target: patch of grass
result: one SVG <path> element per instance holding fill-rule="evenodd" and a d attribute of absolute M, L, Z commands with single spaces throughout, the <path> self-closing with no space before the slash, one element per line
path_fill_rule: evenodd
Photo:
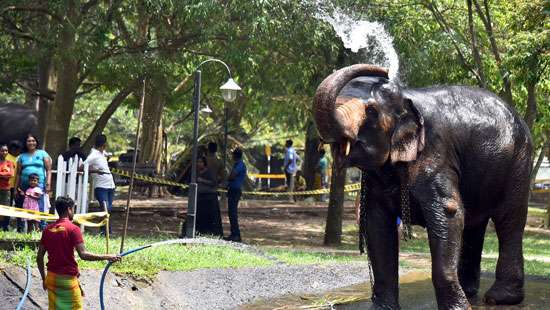
<path fill-rule="evenodd" d="M 543 262 L 534 260 L 524 260 L 524 270 L 525 274 L 530 275 L 535 275 L 539 276 L 550 277 L 550 263 Z M 497 259 L 493 258 L 483 258 L 481 263 L 481 267 L 482 271 L 489 272 L 494 272 L 496 268 Z"/>
<path fill-rule="evenodd" d="M 547 212 L 546 210 L 541 208 L 529 207 L 528 210 L 528 215 L 532 217 L 545 218 L 546 218 Z"/>
<path fill-rule="evenodd" d="M 116 263 L 111 267 L 111 271 L 146 278 L 151 278 L 161 270 L 174 271 L 187 271 L 208 268 L 237 268 L 270 266 L 274 262 L 254 254 L 237 250 L 228 246 L 186 245 L 175 244 L 146 249 L 125 257 L 121 263 Z M 330 254 L 316 252 L 298 251 L 284 249 L 266 248 L 266 253 L 288 264 L 320 264 L 343 263 L 366 261 L 366 256 L 357 256 Z M 15 251 L 0 251 L 0 264 L 10 263 L 25 267 L 28 256 L 35 267 L 36 250 L 26 247 Z M 96 253 L 105 253 L 105 239 L 97 235 L 84 234 L 86 248 L 90 251 Z M 125 249 L 128 250 L 140 246 L 168 239 L 167 237 L 158 236 L 153 238 L 130 237 L 125 240 Z M 0 239 L 12 239 L 25 241 L 30 240 L 38 240 L 40 236 L 38 233 L 34 234 L 0 233 Z M 103 269 L 107 263 L 103 261 L 81 261 L 75 253 L 80 269 Z M 120 245 L 120 238 L 110 239 L 109 253 L 117 253 Z"/>
<path fill-rule="evenodd" d="M 524 251 L 524 255 L 543 256 L 550 257 L 550 237 L 548 234 L 531 231 L 526 231 L 524 234 L 523 247 Z M 414 231 L 416 235 L 415 239 L 404 241 L 401 242 L 401 251 L 407 252 L 430 253 L 426 230 L 418 227 L 414 227 Z M 494 231 L 490 230 L 485 233 L 483 254 L 498 254 L 498 239 Z"/>
<path fill-rule="evenodd" d="M 550 258 L 550 235 L 546 233 L 534 231 L 527 231 L 524 233 L 523 250 L 525 258 L 525 274 L 550 276 L 550 263 L 540 261 L 540 258 Z M 430 254 L 428 239 L 426 230 L 421 227 L 414 226 L 413 230 L 416 237 L 414 239 L 400 242 L 400 251 L 407 253 L 417 253 Z M 488 229 L 485 236 L 483 254 L 493 256 L 498 255 L 498 239 L 494 230 Z M 345 244 L 340 247 L 343 249 L 356 249 L 357 240 L 356 236 L 358 232 L 356 225 L 348 225 L 344 227 L 345 240 Z M 482 258 L 482 268 L 487 271 L 494 272 L 496 265 L 496 258 L 486 258 Z M 530 208 L 529 212 L 531 215 L 532 211 Z"/>
<path fill-rule="evenodd" d="M 338 255 L 315 252 L 301 251 L 297 250 L 278 249 L 273 248 L 265 250 L 268 254 L 288 264 L 324 264 L 339 263 L 362 262 L 366 262 L 367 260 L 366 256 L 352 255 Z"/>
<path fill-rule="evenodd" d="M 9 232 L 0 231 L 0 240 L 18 240 L 23 241 L 40 240 L 41 234 L 40 232 L 34 232 L 26 234 L 14 232 L 15 231 L 7 231 Z"/>
<path fill-rule="evenodd" d="M 249 253 L 240 251 L 230 247 L 220 246 L 194 245 L 180 245 L 176 244 L 146 249 L 124 257 L 122 262 L 114 264 L 111 269 L 114 272 L 129 274 L 140 277 L 152 277 L 162 270 L 177 271 L 185 271 L 204 268 L 235 268 L 265 266 L 274 264 L 265 258 Z M 35 266 L 36 250 L 26 247 L 16 251 L 0 251 L 0 262 L 25 266 L 27 256 Z M 100 253 L 105 253 L 105 239 L 96 235 L 84 235 L 86 248 L 91 252 Z M 131 237 L 126 239 L 125 246 L 126 250 L 140 246 L 164 240 L 160 237 L 156 238 L 139 238 Z M 75 253 L 80 269 L 103 269 L 107 263 L 103 261 L 82 261 Z M 110 240 L 110 253 L 117 253 L 120 245 L 120 238 Z M 29 235 L 17 234 L 19 240 L 30 240 Z"/>

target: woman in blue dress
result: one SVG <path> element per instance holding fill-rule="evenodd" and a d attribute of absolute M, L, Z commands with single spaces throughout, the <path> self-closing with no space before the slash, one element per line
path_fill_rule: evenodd
<path fill-rule="evenodd" d="M 39 141 L 34 135 L 30 134 L 27 137 L 23 152 L 19 155 L 16 176 L 16 186 L 18 194 L 17 196 L 16 203 L 17 207 L 21 208 L 24 200 L 24 194 L 29 187 L 29 177 L 32 173 L 38 175 L 39 179 L 39 186 L 43 192 L 49 194 L 51 189 L 51 174 L 52 160 L 47 152 L 39 148 Z M 17 224 L 18 233 L 24 231 L 24 223 L 18 217 Z M 44 212 L 44 200 L 47 195 L 43 195 L 39 202 L 39 210 Z M 41 231 L 45 226 L 45 221 L 40 221 L 40 227 Z"/>

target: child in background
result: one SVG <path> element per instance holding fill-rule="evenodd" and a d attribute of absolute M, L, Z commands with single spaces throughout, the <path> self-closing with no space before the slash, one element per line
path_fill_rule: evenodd
<path fill-rule="evenodd" d="M 42 189 L 38 186 L 39 184 L 39 176 L 33 173 L 29 175 L 29 187 L 24 194 L 23 208 L 27 210 L 39 211 L 39 199 L 42 197 L 43 193 Z M 38 221 L 32 220 L 28 220 L 28 227 L 27 232 L 31 232 L 34 230 L 38 230 Z"/>
<path fill-rule="evenodd" d="M 0 147 L 0 205 L 6 206 L 10 206 L 10 186 L 9 182 L 10 178 L 14 176 L 15 172 L 15 168 L 13 162 L 5 159 L 8 153 L 8 149 L 7 145 L 3 144 Z M 9 231 L 9 217 L 2 218 L 2 231 Z"/>

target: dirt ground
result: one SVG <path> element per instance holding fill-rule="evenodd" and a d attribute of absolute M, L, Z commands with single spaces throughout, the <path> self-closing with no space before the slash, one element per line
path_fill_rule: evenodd
<path fill-rule="evenodd" d="M 320 247 L 323 243 L 324 228 L 327 211 L 327 203 L 301 201 L 297 203 L 291 203 L 278 201 L 258 200 L 242 200 L 239 206 L 239 222 L 243 241 L 249 244 L 275 246 L 314 247 Z M 175 236 L 181 231 L 181 224 L 187 205 L 187 200 L 183 198 L 170 198 L 161 200 L 156 199 L 146 200 L 136 200 L 131 204 L 129 222 L 129 234 L 136 235 L 149 235 L 153 233 Z M 126 200 L 115 200 L 111 218 L 113 235 L 120 235 L 123 229 Z M 355 223 L 354 211 L 352 202 L 346 202 L 344 210 L 344 226 Z M 221 209 L 223 225 L 225 234 L 229 234 L 229 223 L 227 215 L 227 209 L 222 205 Z"/>
<path fill-rule="evenodd" d="M 239 221 L 243 241 L 248 244 L 256 245 L 323 249 L 324 229 L 328 202 L 314 202 L 300 201 L 293 203 L 282 201 L 244 199 L 239 206 Z M 128 234 L 135 235 L 150 235 L 155 233 L 177 237 L 181 229 L 181 225 L 187 206 L 187 198 L 172 197 L 163 199 L 136 199 L 131 203 Z M 125 199 L 115 200 L 111 220 L 114 235 L 120 235 L 123 229 L 126 203 Z M 355 217 L 353 201 L 346 201 L 344 205 L 343 228 L 355 225 Z M 541 218 L 529 217 L 527 225 L 529 230 L 539 230 L 543 223 Z M 229 221 L 227 215 L 227 209 L 220 202 L 224 230 L 225 234 L 229 234 Z M 352 248 L 357 242 L 357 237 L 348 235 L 343 238 L 344 243 Z"/>

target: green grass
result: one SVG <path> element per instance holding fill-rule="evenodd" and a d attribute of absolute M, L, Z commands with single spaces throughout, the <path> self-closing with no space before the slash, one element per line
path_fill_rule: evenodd
<path fill-rule="evenodd" d="M 328 254 L 316 252 L 312 252 L 296 250 L 291 250 L 276 248 L 266 249 L 266 253 L 288 264 L 322 264 L 341 263 L 362 262 L 366 262 L 366 257 L 357 255 L 338 255 Z"/>
<path fill-rule="evenodd" d="M 540 257 L 550 258 L 550 235 L 531 231 L 526 231 L 524 235 L 523 245 L 523 249 L 525 260 L 525 273 L 531 275 L 550 276 L 550 263 L 536 260 Z M 429 248 L 426 231 L 415 227 L 416 239 L 401 242 L 401 252 L 430 253 Z M 483 255 L 498 255 L 498 240 L 494 231 L 488 231 L 485 236 Z M 494 272 L 496 265 L 496 258 L 483 257 L 482 260 L 482 270 L 490 272 Z"/>
<path fill-rule="evenodd" d="M 145 249 L 134 254 L 124 257 L 122 262 L 114 264 L 111 268 L 113 272 L 133 275 L 137 277 L 150 278 L 162 270 L 173 271 L 187 271 L 206 268 L 237 268 L 271 266 L 274 262 L 267 259 L 248 252 L 241 251 L 227 246 L 192 245 L 181 245 L 175 244 Z M 285 263 L 293 265 L 314 264 L 349 263 L 359 261 L 366 261 L 366 257 L 343 255 L 334 255 L 315 252 L 298 251 L 276 248 L 266 248 L 265 253 Z M 0 251 L 0 264 L 14 264 L 22 266 L 26 266 L 26 258 L 29 257 L 34 267 L 36 256 L 36 250 L 26 247 L 15 251 Z M 84 234 L 86 248 L 90 251 L 96 253 L 105 253 L 105 239 L 96 235 Z M 128 237 L 125 242 L 125 250 L 168 239 L 160 236 L 152 238 Z M 39 240 L 39 233 L 31 234 L 4 233 L 0 231 L 0 239 L 33 240 Z M 103 269 L 106 263 L 102 261 L 82 261 L 77 256 L 77 261 L 81 269 Z M 120 245 L 120 238 L 110 240 L 110 253 L 117 253 Z"/>
<path fill-rule="evenodd" d="M 524 260 L 524 271 L 526 275 L 534 275 L 539 276 L 550 277 L 550 263 L 543 262 L 535 260 Z M 494 272 L 496 268 L 496 264 L 497 260 L 494 258 L 483 258 L 481 263 L 481 267 L 482 271 L 489 272 Z"/>
<path fill-rule="evenodd" d="M 524 234 L 523 249 L 525 260 L 525 273 L 531 275 L 550 276 L 550 263 L 541 261 L 540 258 L 550 258 L 550 234 L 532 231 L 526 231 Z M 412 227 L 416 237 L 415 239 L 400 242 L 400 251 L 406 253 L 422 253 L 428 255 L 430 253 L 426 230 L 417 226 Z M 483 254 L 493 256 L 498 256 L 498 239 L 494 231 L 488 229 L 485 236 Z M 340 247 L 343 249 L 357 249 L 357 229 L 356 225 L 348 225 L 344 227 L 344 245 Z M 490 257 L 484 257 L 482 260 L 482 267 L 485 271 L 494 272 L 496 265 L 496 258 Z M 531 216 L 532 211 L 530 208 L 529 212 Z"/>
<path fill-rule="evenodd" d="M 274 264 L 267 259 L 250 253 L 237 250 L 230 247 L 220 246 L 192 245 L 181 245 L 175 244 L 145 249 L 134 254 L 124 257 L 122 262 L 114 264 L 111 269 L 114 272 L 129 274 L 140 277 L 152 277 L 162 270 L 175 271 L 185 271 L 204 268 L 236 268 L 266 266 Z M 35 265 L 36 250 L 26 247 L 15 251 L 0 251 L 0 262 L 24 266 L 28 256 Z M 88 250 L 95 253 L 105 253 L 105 239 L 95 235 L 84 235 L 85 245 Z M 125 250 L 164 240 L 160 238 L 139 238 L 129 237 L 125 242 Z M 77 258 L 80 269 L 104 269 L 106 262 L 102 261 L 84 261 Z M 120 246 L 120 238 L 110 240 L 110 253 L 117 253 Z M 19 239 L 29 240 L 29 236 L 18 234 Z M 5 235 L 0 234 L 0 239 L 4 239 Z"/>

